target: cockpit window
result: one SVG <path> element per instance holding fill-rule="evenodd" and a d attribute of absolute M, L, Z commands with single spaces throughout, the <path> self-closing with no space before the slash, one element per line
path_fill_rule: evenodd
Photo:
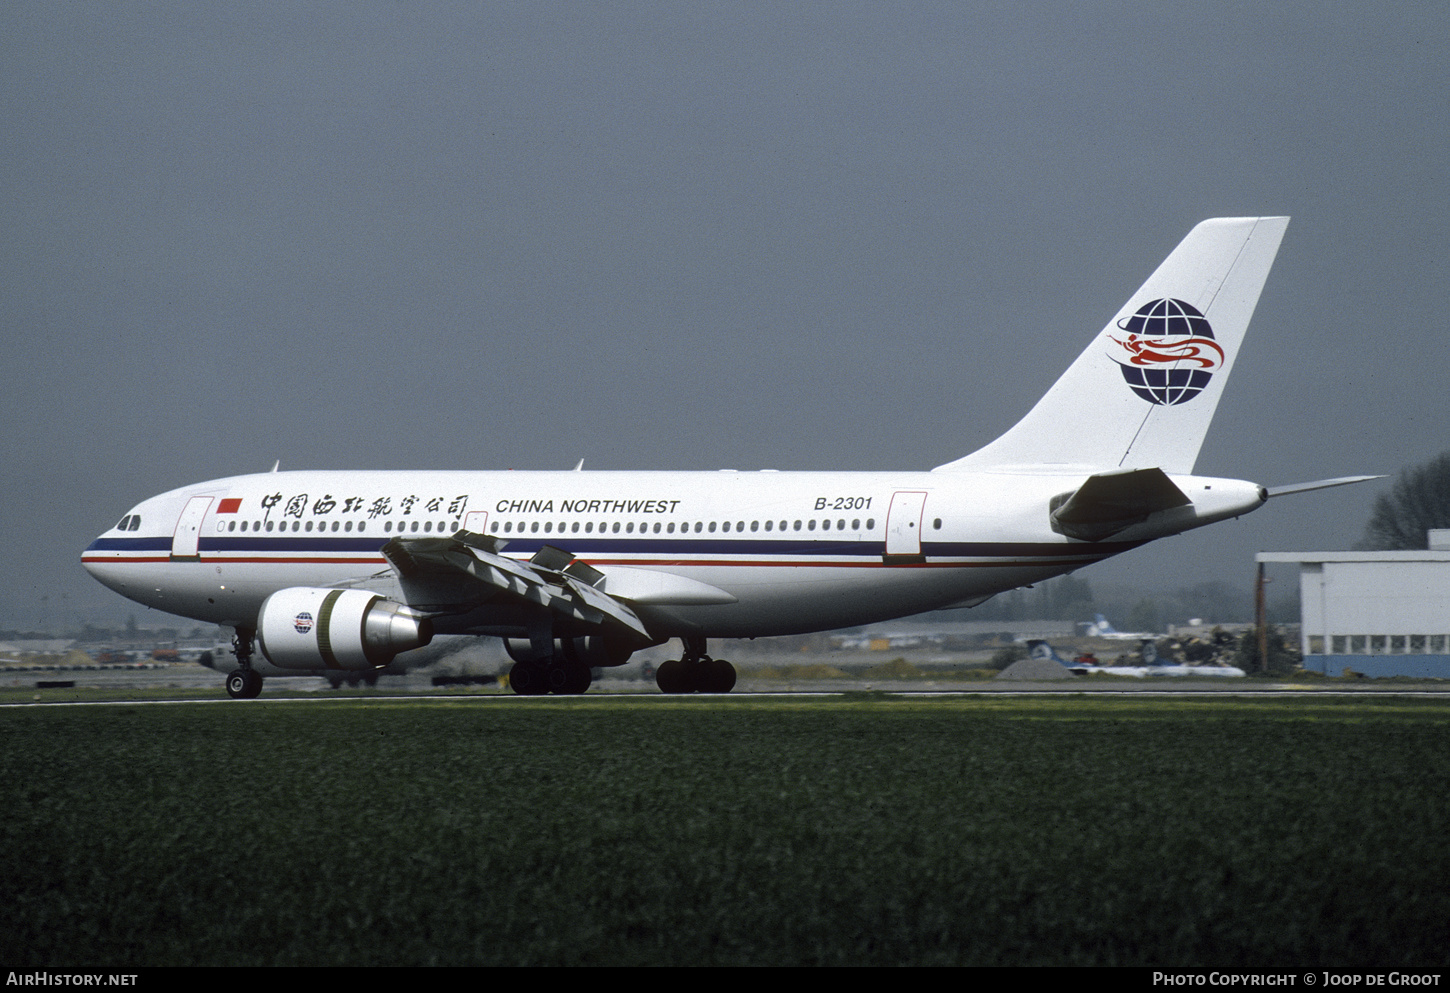
<path fill-rule="evenodd" d="M 121 531 L 127 531 L 131 519 L 131 515 L 127 515 L 120 520 L 114 529 Z"/>
<path fill-rule="evenodd" d="M 125 529 L 129 531 L 135 531 L 139 529 L 141 522 L 141 517 L 138 513 L 137 515 L 131 515 L 129 524 Z"/>

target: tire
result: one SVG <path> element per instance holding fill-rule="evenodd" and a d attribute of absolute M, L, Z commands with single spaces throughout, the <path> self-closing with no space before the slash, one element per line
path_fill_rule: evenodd
<path fill-rule="evenodd" d="M 656 682 L 661 692 L 668 694 L 680 694 L 693 692 L 695 688 L 692 669 L 693 665 L 680 660 L 668 660 L 661 664 L 656 673 Z"/>
<path fill-rule="evenodd" d="M 699 692 L 708 693 L 729 693 L 736 683 L 737 677 L 736 671 L 730 663 L 722 659 L 713 659 L 698 664 L 696 678 Z"/>
<path fill-rule="evenodd" d="M 516 694 L 529 696 L 546 694 L 549 690 L 544 667 L 534 662 L 516 662 L 510 669 L 509 678 L 509 686 Z"/>

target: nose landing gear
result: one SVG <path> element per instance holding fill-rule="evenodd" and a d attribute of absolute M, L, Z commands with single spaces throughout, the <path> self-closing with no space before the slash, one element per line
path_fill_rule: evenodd
<path fill-rule="evenodd" d="M 249 628 L 237 627 L 232 640 L 232 649 L 240 667 L 227 676 L 225 684 L 227 693 L 234 699 L 253 699 L 260 695 L 263 685 L 263 677 L 251 667 L 252 649 L 254 630 Z"/>

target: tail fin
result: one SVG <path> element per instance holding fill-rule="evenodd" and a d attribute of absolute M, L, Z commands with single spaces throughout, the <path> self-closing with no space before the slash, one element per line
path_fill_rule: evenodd
<path fill-rule="evenodd" d="M 1048 641 L 1039 639 L 1029 639 L 1027 643 L 1029 658 L 1036 660 L 1048 660 L 1057 662 L 1066 665 L 1065 661 L 1059 657 Z"/>
<path fill-rule="evenodd" d="M 995 441 L 968 456 L 937 467 L 935 471 L 1043 465 L 1092 470 L 1157 467 L 1175 473 L 1191 472 L 1289 220 L 1285 217 L 1209 219 L 1196 226 L 1025 417 Z"/>

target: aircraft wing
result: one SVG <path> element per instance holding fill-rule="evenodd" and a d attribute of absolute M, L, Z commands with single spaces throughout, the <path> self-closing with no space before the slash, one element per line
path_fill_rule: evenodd
<path fill-rule="evenodd" d="M 527 563 L 500 555 L 505 543 L 496 538 L 461 530 L 450 537 L 414 538 L 392 538 L 380 550 L 402 581 L 414 580 L 481 587 L 485 591 L 530 602 L 584 623 L 602 624 L 610 620 L 647 638 L 652 637 L 630 606 L 598 588 L 606 575 L 564 550 L 545 545 Z"/>

